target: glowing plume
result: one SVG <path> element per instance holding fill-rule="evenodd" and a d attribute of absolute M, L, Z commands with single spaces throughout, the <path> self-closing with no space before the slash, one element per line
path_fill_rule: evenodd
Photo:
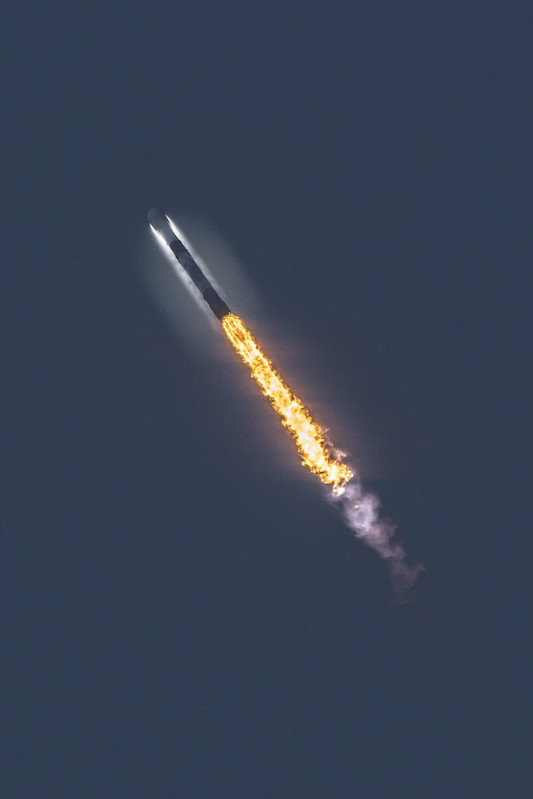
<path fill-rule="evenodd" d="M 284 382 L 257 344 L 252 334 L 238 316 L 230 313 L 222 319 L 222 326 L 227 337 L 241 358 L 249 367 L 253 377 L 280 417 L 283 425 L 291 432 L 302 460 L 302 464 L 318 476 L 323 483 L 332 485 L 336 493 L 342 493 L 345 486 L 354 475 L 349 467 L 334 457 L 326 444 L 323 430 L 313 419 L 302 403 Z"/>

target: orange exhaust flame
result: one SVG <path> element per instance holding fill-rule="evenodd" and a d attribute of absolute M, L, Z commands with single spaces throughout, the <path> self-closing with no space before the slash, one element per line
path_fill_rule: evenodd
<path fill-rule="evenodd" d="M 348 466 L 335 458 L 330 451 L 325 441 L 324 431 L 313 419 L 302 403 L 283 381 L 259 347 L 251 333 L 238 316 L 231 313 L 222 318 L 222 326 L 228 339 L 243 361 L 249 366 L 252 376 L 281 418 L 282 424 L 291 432 L 301 457 L 301 463 L 318 476 L 323 483 L 333 485 L 336 494 L 343 494 L 346 484 L 353 478 L 353 473 Z"/>

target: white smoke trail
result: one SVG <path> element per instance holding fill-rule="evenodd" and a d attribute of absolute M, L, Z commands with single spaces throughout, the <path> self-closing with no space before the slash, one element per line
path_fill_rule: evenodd
<path fill-rule="evenodd" d="M 393 588 L 396 598 L 401 598 L 405 591 L 414 585 L 418 576 L 425 569 L 422 564 L 411 566 L 407 564 L 405 551 L 400 544 L 391 542 L 395 531 L 395 526 L 389 521 L 380 516 L 380 501 L 375 495 L 364 490 L 360 482 L 354 477 L 342 492 L 333 492 L 329 495 L 335 503 L 341 506 L 342 512 L 348 527 L 355 533 L 356 537 L 376 551 L 380 557 L 386 561 L 389 569 Z"/>

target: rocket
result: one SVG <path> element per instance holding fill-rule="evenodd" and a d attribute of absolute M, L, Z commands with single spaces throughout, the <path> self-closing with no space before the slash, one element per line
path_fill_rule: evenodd
<path fill-rule="evenodd" d="M 196 261 L 194 257 L 179 236 L 179 234 L 171 224 L 167 216 L 160 210 L 155 208 L 148 211 L 147 216 L 151 229 L 157 237 L 172 253 L 182 269 L 192 282 L 216 318 L 221 321 L 230 311 Z"/>

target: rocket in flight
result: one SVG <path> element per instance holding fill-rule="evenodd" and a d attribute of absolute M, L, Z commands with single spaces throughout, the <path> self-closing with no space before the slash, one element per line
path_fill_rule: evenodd
<path fill-rule="evenodd" d="M 330 487 L 332 498 L 340 502 L 347 525 L 357 536 L 371 547 L 388 563 L 395 587 L 401 591 L 414 583 L 419 572 L 424 569 L 421 565 L 409 566 L 406 561 L 406 554 L 402 546 L 390 541 L 395 530 L 388 522 L 380 517 L 378 497 L 364 490 L 354 469 L 344 462 L 344 455 L 331 445 L 323 428 L 315 422 L 308 410 L 285 382 L 262 350 L 252 333 L 238 316 L 232 313 L 198 263 L 182 236 L 167 216 L 159 209 L 151 209 L 147 216 L 153 233 L 163 246 L 173 254 L 186 281 L 190 281 L 221 325 L 225 335 L 240 358 L 248 367 L 262 394 L 268 399 L 284 426 L 293 437 L 302 465 L 317 476 L 323 484 Z"/>
<path fill-rule="evenodd" d="M 148 211 L 147 217 L 152 230 L 159 240 L 169 248 L 184 271 L 190 279 L 216 318 L 220 321 L 229 314 L 230 310 L 201 269 L 191 253 L 180 238 L 177 231 L 163 212 L 155 208 Z"/>
<path fill-rule="evenodd" d="M 253 377 L 262 392 L 270 401 L 285 427 L 291 432 L 301 457 L 302 464 L 318 475 L 322 482 L 331 484 L 340 494 L 353 476 L 353 472 L 347 464 L 343 463 L 326 439 L 325 431 L 314 421 L 302 402 L 282 379 L 260 347 L 251 332 L 240 318 L 232 313 L 197 262 L 180 233 L 169 218 L 159 209 L 151 209 L 147 216 L 153 233 L 163 246 L 173 254 L 183 272 L 183 276 L 190 280 L 213 314 L 220 322 L 225 335 L 244 363 L 248 366 Z"/>

